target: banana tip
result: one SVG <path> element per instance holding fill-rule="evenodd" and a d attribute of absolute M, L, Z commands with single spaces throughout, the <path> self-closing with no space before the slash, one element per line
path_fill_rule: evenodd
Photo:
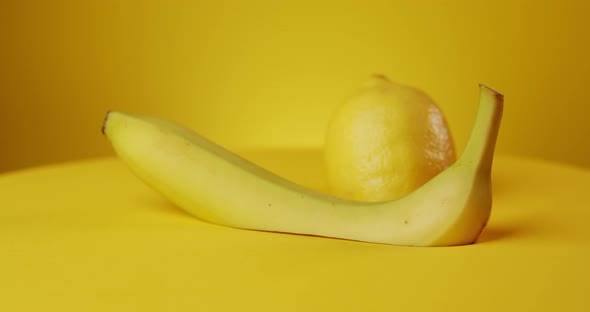
<path fill-rule="evenodd" d="M 103 135 L 106 135 L 106 126 L 109 116 L 112 111 L 110 110 L 108 111 L 107 112 L 102 125 L 101 131 Z"/>
<path fill-rule="evenodd" d="M 374 78 L 383 80 L 388 81 L 389 81 L 389 78 L 384 74 L 379 73 L 375 73 L 371 76 Z"/>
<path fill-rule="evenodd" d="M 502 99 L 504 98 L 504 95 L 494 89 L 493 89 L 482 83 L 479 83 L 479 87 L 482 88 L 486 89 L 493 93 L 495 97 Z"/>

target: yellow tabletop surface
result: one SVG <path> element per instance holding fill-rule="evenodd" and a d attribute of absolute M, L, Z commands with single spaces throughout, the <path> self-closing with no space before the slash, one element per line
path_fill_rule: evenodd
<path fill-rule="evenodd" d="M 549 162 L 500 155 L 495 160 L 493 174 L 494 203 L 491 220 L 477 244 L 465 246 L 428 248 L 390 246 L 308 236 L 241 230 L 205 223 L 179 210 L 141 182 L 116 158 L 93 159 L 24 170 L 0 175 L 0 311 L 417 311 L 590 311 L 590 227 L 586 224 L 590 217 L 590 171 Z M 313 150 L 244 151 L 243 156 L 303 185 L 322 190 L 324 183 L 319 151 Z"/>

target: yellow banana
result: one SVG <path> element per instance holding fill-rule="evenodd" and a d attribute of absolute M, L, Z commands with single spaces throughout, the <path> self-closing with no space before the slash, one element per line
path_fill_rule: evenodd
<path fill-rule="evenodd" d="M 503 96 L 488 87 L 480 85 L 479 107 L 472 133 L 463 154 L 455 163 L 413 192 L 400 199 L 385 202 L 367 203 L 340 199 L 299 186 L 243 159 L 194 132 L 175 123 L 151 117 L 115 112 L 108 113 L 103 126 L 103 132 L 111 142 L 117 154 L 137 176 L 185 211 L 205 221 L 236 228 L 312 235 L 386 244 L 417 246 L 448 246 L 474 243 L 489 219 L 492 205 L 491 184 L 491 166 L 503 108 Z"/>

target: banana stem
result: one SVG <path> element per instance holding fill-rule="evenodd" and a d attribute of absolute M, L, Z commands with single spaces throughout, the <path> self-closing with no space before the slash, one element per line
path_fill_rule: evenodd
<path fill-rule="evenodd" d="M 503 95 L 480 83 L 480 97 L 478 110 L 474 126 L 464 152 L 459 160 L 463 164 L 472 166 L 476 171 L 487 174 L 491 174 L 491 170 L 495 146 L 499 130 L 503 109 Z"/>

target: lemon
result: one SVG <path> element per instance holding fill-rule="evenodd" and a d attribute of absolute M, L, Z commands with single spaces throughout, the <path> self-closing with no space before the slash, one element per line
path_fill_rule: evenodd
<path fill-rule="evenodd" d="M 350 97 L 336 110 L 329 123 L 325 143 L 324 156 L 329 189 L 333 195 L 343 198 L 361 201 L 382 201 L 400 198 L 418 188 L 453 163 L 456 159 L 454 144 L 443 113 L 430 97 L 422 91 L 416 88 L 392 82 L 382 75 L 374 75 L 354 94 Z"/>

